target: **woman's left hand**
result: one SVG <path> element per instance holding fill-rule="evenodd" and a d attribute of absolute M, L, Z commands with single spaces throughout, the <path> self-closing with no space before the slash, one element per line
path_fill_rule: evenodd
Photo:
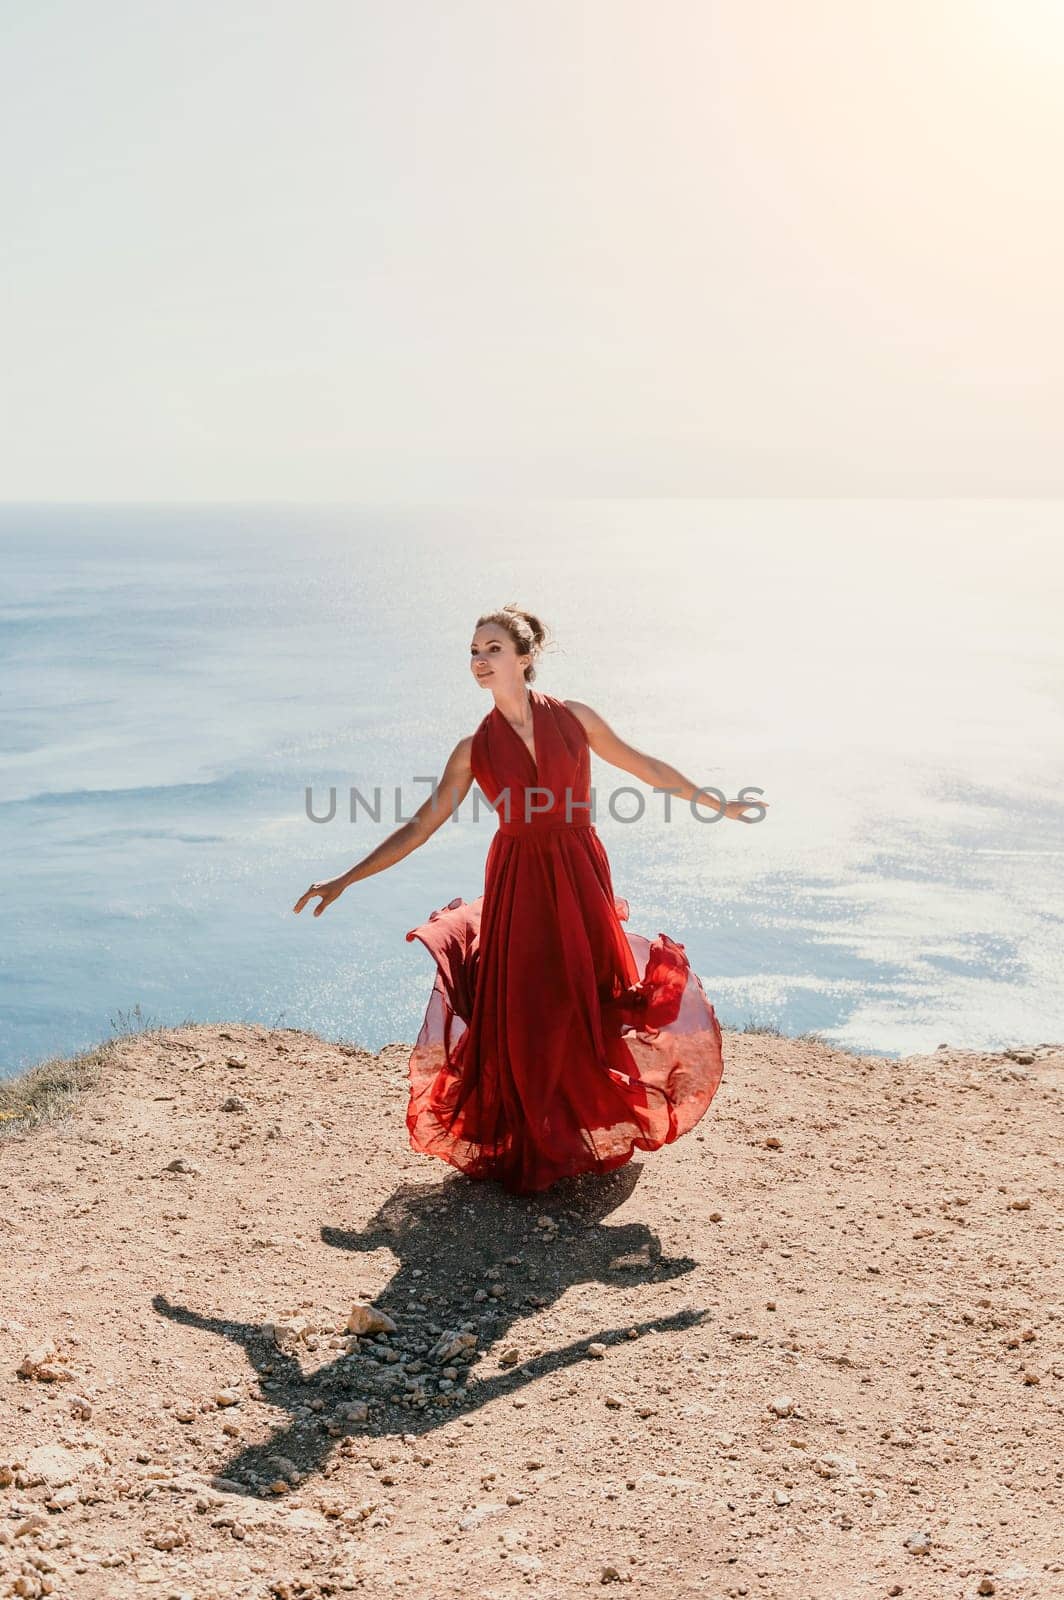
<path fill-rule="evenodd" d="M 762 799 L 752 799 L 744 801 L 738 800 L 727 801 L 724 810 L 724 815 L 728 818 L 754 824 L 762 819 L 759 815 L 751 816 L 744 815 L 746 811 L 752 808 L 760 808 L 766 812 L 768 808 L 768 803 Z"/>

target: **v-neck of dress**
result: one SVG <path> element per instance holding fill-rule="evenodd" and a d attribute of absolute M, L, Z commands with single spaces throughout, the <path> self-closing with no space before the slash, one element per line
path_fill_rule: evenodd
<path fill-rule="evenodd" d="M 529 700 L 533 729 L 533 741 L 536 746 L 536 756 L 532 754 L 523 738 L 501 712 L 497 706 L 492 709 L 502 723 L 518 741 L 532 765 L 537 784 L 539 775 L 538 767 L 539 747 L 536 716 L 537 702 L 530 692 Z"/>

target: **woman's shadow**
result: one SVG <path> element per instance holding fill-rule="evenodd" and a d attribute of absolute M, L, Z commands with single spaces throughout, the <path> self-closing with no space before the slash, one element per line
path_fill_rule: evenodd
<path fill-rule="evenodd" d="M 543 1310 L 576 1284 L 656 1282 L 685 1275 L 698 1264 L 689 1257 L 662 1259 L 659 1240 L 643 1222 L 608 1227 L 603 1220 L 631 1195 L 642 1169 L 631 1162 L 604 1175 L 588 1174 L 555 1183 L 548 1193 L 516 1196 L 495 1184 L 457 1176 L 438 1183 L 400 1186 L 359 1232 L 324 1226 L 321 1238 L 339 1248 L 366 1253 L 385 1246 L 399 1259 L 398 1270 L 372 1302 L 398 1324 L 395 1334 L 362 1338 L 359 1349 L 305 1372 L 297 1355 L 277 1348 L 269 1326 L 205 1316 L 156 1294 L 151 1301 L 156 1310 L 178 1321 L 215 1332 L 240 1345 L 265 1386 L 268 1402 L 294 1413 L 312 1406 L 318 1416 L 296 1417 L 261 1443 L 244 1445 L 215 1476 L 229 1488 L 252 1494 L 283 1476 L 297 1482 L 325 1465 L 337 1439 L 427 1432 L 585 1357 L 592 1342 L 614 1343 L 648 1331 L 678 1330 L 698 1324 L 708 1313 L 694 1309 L 608 1329 L 596 1329 L 557 1349 L 544 1349 L 523 1338 L 515 1364 L 479 1380 L 474 1368 L 490 1350 L 508 1354 L 513 1326 L 532 1310 Z M 385 1357 L 385 1350 L 409 1352 L 407 1363 Z M 461 1333 L 477 1335 L 473 1344 L 460 1345 Z M 538 1223 L 545 1214 L 557 1219 L 553 1228 Z"/>

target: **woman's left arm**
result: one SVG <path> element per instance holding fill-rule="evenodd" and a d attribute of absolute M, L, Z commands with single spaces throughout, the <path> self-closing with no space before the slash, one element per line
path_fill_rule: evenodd
<path fill-rule="evenodd" d="M 767 802 L 761 799 L 727 801 L 723 805 L 715 795 L 705 792 L 669 763 L 641 751 L 624 741 L 596 711 L 586 704 L 575 700 L 567 700 L 562 703 L 578 718 L 585 730 L 591 749 L 604 760 L 657 789 L 667 790 L 688 801 L 696 798 L 698 804 L 729 818 L 749 822 L 761 819 L 743 814 L 751 808 L 767 808 Z"/>

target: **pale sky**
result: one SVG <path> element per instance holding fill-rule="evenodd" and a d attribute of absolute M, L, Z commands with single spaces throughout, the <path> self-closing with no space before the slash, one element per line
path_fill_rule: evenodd
<path fill-rule="evenodd" d="M 271 0 L 6 1 L 0 77 L 0 500 L 349 500 L 476 495 L 1056 495 L 1064 493 L 1064 220 L 1064 5 L 1057 0 Z"/>

